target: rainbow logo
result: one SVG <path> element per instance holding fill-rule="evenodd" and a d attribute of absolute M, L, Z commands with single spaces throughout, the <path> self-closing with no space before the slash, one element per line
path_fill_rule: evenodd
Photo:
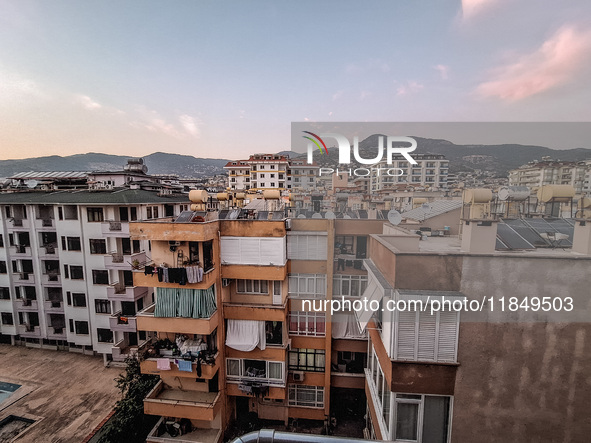
<path fill-rule="evenodd" d="M 301 131 L 303 132 L 310 135 L 314 137 L 312 138 L 304 135 L 303 138 L 307 139 L 311 141 L 317 146 L 321 153 L 326 153 L 328 156 L 328 151 L 326 145 L 322 139 L 317 135 L 311 132 L 307 131 Z M 324 152 L 318 142 L 314 139 L 315 138 L 320 142 L 324 148 Z"/>

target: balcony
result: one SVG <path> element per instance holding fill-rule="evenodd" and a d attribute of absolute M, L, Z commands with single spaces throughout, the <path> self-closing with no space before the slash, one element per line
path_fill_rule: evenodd
<path fill-rule="evenodd" d="M 137 260 L 138 264 L 146 264 L 146 253 L 142 251 L 137 253 L 131 254 L 125 254 L 117 252 L 112 252 L 104 256 L 104 264 L 106 269 L 121 270 L 128 270 L 133 267 L 133 263 Z"/>
<path fill-rule="evenodd" d="M 14 278 L 15 282 L 34 284 L 35 282 L 35 277 L 33 273 L 25 272 L 19 272 L 15 273 Z"/>
<path fill-rule="evenodd" d="M 173 437 L 168 432 L 161 432 L 163 421 L 165 424 L 170 421 L 162 416 L 156 424 L 147 437 L 146 442 L 149 443 L 192 443 L 196 442 L 205 443 L 220 443 L 222 440 L 222 430 L 209 428 L 208 429 L 194 428 L 189 432 Z"/>
<path fill-rule="evenodd" d="M 41 338 L 41 334 L 40 327 L 38 326 L 32 326 L 21 324 L 22 325 L 18 325 L 17 330 L 18 335 L 22 337 L 31 338 Z"/>
<path fill-rule="evenodd" d="M 61 286 L 61 277 L 59 273 L 55 272 L 53 272 L 43 273 L 41 283 L 45 286 Z"/>
<path fill-rule="evenodd" d="M 160 282 L 156 273 L 149 275 L 145 275 L 143 270 L 139 270 L 133 273 L 134 284 L 137 286 L 150 287 L 175 288 L 180 287 L 178 283 L 174 283 Z M 203 280 L 198 283 L 188 283 L 182 286 L 183 288 L 192 289 L 205 289 L 211 287 L 216 281 L 218 277 L 215 266 L 203 274 Z"/>
<path fill-rule="evenodd" d="M 112 314 L 109 318 L 109 326 L 112 331 L 131 332 L 137 332 L 136 317 L 134 316 L 126 316 L 122 315 L 121 310 L 116 313 Z"/>
<path fill-rule="evenodd" d="M 16 305 L 17 310 L 22 311 L 37 311 L 38 309 L 38 303 L 36 299 L 29 299 L 17 298 L 15 303 Z"/>
<path fill-rule="evenodd" d="M 221 407 L 221 394 L 217 392 L 183 391 L 169 388 L 161 379 L 144 400 L 144 413 L 150 415 L 154 415 L 183 418 L 207 421 L 213 421 Z"/>
<path fill-rule="evenodd" d="M 113 361 L 118 362 L 124 362 L 126 358 L 130 356 L 136 355 L 150 342 L 146 341 L 142 342 L 138 345 L 131 346 L 124 340 L 126 339 L 122 339 L 111 347 L 111 352 Z"/>
<path fill-rule="evenodd" d="M 111 221 L 106 221 L 101 223 L 101 230 L 103 235 L 109 237 L 126 237 L 126 238 L 130 237 L 129 230 L 129 222 Z"/>
<path fill-rule="evenodd" d="M 58 257 L 57 252 L 57 244 L 47 244 L 38 248 L 38 255 L 40 259 L 55 259 Z"/>
<path fill-rule="evenodd" d="M 251 279 L 255 274 L 257 279 L 264 280 L 284 280 L 287 275 L 287 264 L 278 266 L 258 265 L 222 264 L 222 277 L 232 279 Z"/>
<path fill-rule="evenodd" d="M 55 231 L 55 227 L 54 220 L 50 218 L 44 218 L 40 219 L 35 219 L 34 224 L 37 231 Z"/>
<path fill-rule="evenodd" d="M 107 287 L 107 298 L 112 301 L 136 301 L 141 298 L 148 294 L 148 287 L 130 286 L 125 286 L 117 282 Z"/>
<path fill-rule="evenodd" d="M 155 305 L 154 303 L 136 314 L 138 330 L 145 331 L 170 332 L 173 333 L 209 335 L 218 327 L 219 321 L 219 315 L 217 310 L 208 318 L 169 317 L 154 317 Z"/>
<path fill-rule="evenodd" d="M 184 371 L 180 371 L 176 364 L 171 364 L 171 370 L 161 370 L 157 368 L 157 358 L 148 358 L 140 363 L 141 367 L 141 372 L 144 374 L 151 374 L 170 377 L 184 377 L 193 379 L 198 378 L 210 380 L 213 379 L 220 367 L 221 356 L 216 352 L 214 363 L 212 364 L 201 364 L 201 375 L 197 376 L 197 362 L 192 362 L 192 372 Z"/>
<path fill-rule="evenodd" d="M 31 227 L 31 223 L 28 219 L 16 218 L 11 218 L 13 219 L 8 219 L 9 223 L 7 223 L 7 226 L 8 230 L 15 229 L 28 229 Z"/>
<path fill-rule="evenodd" d="M 13 253 L 16 258 L 30 258 L 31 256 L 31 246 L 17 245 L 11 248 L 11 252 Z"/>
<path fill-rule="evenodd" d="M 286 322 L 287 316 L 287 304 L 283 305 L 268 305 L 254 304 L 232 303 L 224 303 L 224 316 L 226 319 L 245 320 L 256 320 L 275 321 Z"/>
<path fill-rule="evenodd" d="M 47 338 L 50 340 L 67 340 L 67 338 L 66 331 L 64 327 L 54 327 L 50 326 L 48 327 L 48 331 Z"/>
<path fill-rule="evenodd" d="M 64 305 L 62 301 L 54 300 L 45 300 L 44 303 L 44 310 L 45 312 L 58 313 L 63 313 L 64 311 Z"/>
<path fill-rule="evenodd" d="M 184 241 L 202 242 L 216 239 L 220 228 L 218 220 L 195 223 L 189 222 L 174 222 L 169 218 L 166 219 L 162 219 L 150 221 L 134 222 L 130 224 L 130 228 L 131 236 L 136 240 L 167 241 L 176 241 L 180 239 Z"/>

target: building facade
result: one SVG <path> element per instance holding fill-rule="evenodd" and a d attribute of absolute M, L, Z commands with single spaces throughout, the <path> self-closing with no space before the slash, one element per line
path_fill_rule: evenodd
<path fill-rule="evenodd" d="M 394 162 L 390 165 L 383 161 L 372 167 L 382 168 L 381 174 L 370 174 L 370 187 L 371 193 L 393 188 L 400 184 L 407 184 L 417 186 L 426 187 L 434 191 L 447 189 L 447 178 L 449 170 L 449 162 L 443 155 L 437 154 L 412 154 L 417 164 L 412 166 L 408 161 L 399 160 Z M 388 174 L 387 170 L 393 170 L 392 175 Z"/>
<path fill-rule="evenodd" d="M 532 191 L 532 193 L 536 192 L 541 187 L 547 185 L 569 185 L 574 187 L 576 194 L 589 192 L 589 175 L 591 172 L 591 160 L 576 162 L 561 161 L 545 158 L 540 162 L 532 162 L 513 170 L 509 171 L 509 186 L 528 186 Z"/>

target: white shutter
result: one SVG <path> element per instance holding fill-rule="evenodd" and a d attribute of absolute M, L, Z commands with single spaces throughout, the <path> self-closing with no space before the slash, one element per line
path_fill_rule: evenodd
<path fill-rule="evenodd" d="M 235 264 L 240 263 L 240 238 L 234 237 L 222 237 L 221 242 L 221 258 L 222 262 Z"/>
<path fill-rule="evenodd" d="M 429 311 L 425 312 L 421 311 L 418 314 L 419 321 L 418 334 L 418 338 L 417 361 L 435 361 L 435 344 L 437 324 L 437 313 L 431 314 Z"/>
<path fill-rule="evenodd" d="M 438 335 L 437 362 L 456 362 L 457 360 L 456 354 L 458 335 L 458 330 L 459 312 L 451 311 L 441 311 L 440 315 Z"/>
<path fill-rule="evenodd" d="M 319 255 L 319 251 L 318 249 L 319 245 L 318 236 L 309 235 L 311 236 L 305 236 L 307 243 L 307 250 L 305 251 L 306 257 L 307 259 L 312 260 L 316 260 Z"/>
<path fill-rule="evenodd" d="M 398 311 L 398 327 L 396 341 L 397 348 L 396 359 L 401 360 L 415 360 L 416 336 L 416 331 L 417 327 L 416 320 L 416 312 L 407 310 Z"/>
<path fill-rule="evenodd" d="M 318 248 L 318 254 L 317 259 L 320 260 L 326 260 L 327 258 L 327 240 L 326 236 L 317 236 Z"/>
<path fill-rule="evenodd" d="M 240 249 L 241 257 L 240 264 L 257 264 L 261 261 L 260 246 L 260 240 L 257 238 L 240 238 Z"/>
<path fill-rule="evenodd" d="M 264 238 L 260 240 L 260 260 L 265 264 L 282 265 L 285 263 L 284 248 L 284 238 L 278 238 L 266 239 Z"/>
<path fill-rule="evenodd" d="M 291 259 L 297 259 L 297 252 L 298 248 L 299 236 L 297 235 L 288 235 L 287 240 L 287 250 L 288 258 Z"/>

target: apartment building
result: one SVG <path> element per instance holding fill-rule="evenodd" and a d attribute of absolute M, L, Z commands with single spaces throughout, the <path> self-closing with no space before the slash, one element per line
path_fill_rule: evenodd
<path fill-rule="evenodd" d="M 238 219 L 224 219 L 224 212 L 207 214 L 204 218 L 196 218 L 189 212 L 173 221 L 155 220 L 130 223 L 131 239 L 151 242 L 153 263 L 134 272 L 134 285 L 155 287 L 155 302 L 137 314 L 138 329 L 155 338 L 148 349 L 148 358 L 141 363 L 142 373 L 159 374 L 161 381 L 144 400 L 145 413 L 162 416 L 147 441 L 167 441 L 177 435 L 173 425 L 184 426 L 178 439 L 191 439 L 194 434 L 209 442 L 218 442 L 231 419 L 255 412 L 260 419 L 288 422 L 295 420 L 316 420 L 322 425 L 350 414 L 353 408 L 361 418 L 365 402 L 363 370 L 367 351 L 367 335 L 359 333 L 354 317 L 344 313 L 331 322 L 330 312 L 308 312 L 303 306 L 303 300 L 326 300 L 335 296 L 358 299 L 365 288 L 368 276 L 361 263 L 368 253 L 368 234 L 382 232 L 382 220 L 286 219 L 283 210 L 272 212 L 264 219 L 245 210 Z M 203 267 L 202 280 L 193 282 L 167 282 L 162 269 L 172 266 L 182 268 Z M 169 305 L 176 293 L 180 297 L 178 301 L 196 307 L 206 303 L 212 308 L 203 314 Z M 338 399 L 331 404 L 333 394 Z"/>
<path fill-rule="evenodd" d="M 547 185 L 569 185 L 574 187 L 576 195 L 589 191 L 588 178 L 591 171 L 591 160 L 577 162 L 553 160 L 545 156 L 540 162 L 531 162 L 516 169 L 509 171 L 509 186 L 528 186 L 534 193 L 541 187 Z"/>
<path fill-rule="evenodd" d="M 275 154 L 255 154 L 250 156 L 248 160 L 240 160 L 228 162 L 223 168 L 228 171 L 228 188 L 232 191 L 242 191 L 250 189 L 267 190 L 302 189 L 316 189 L 316 181 L 318 174 L 318 165 L 314 164 L 310 165 L 302 159 L 291 159 L 287 156 Z"/>
<path fill-rule="evenodd" d="M 434 191 L 447 189 L 447 178 L 449 170 L 449 162 L 442 154 L 413 154 L 413 158 L 416 160 L 417 164 L 413 165 L 406 161 L 393 161 L 391 165 L 387 164 L 385 160 L 373 166 L 376 168 L 382 168 L 381 174 L 370 174 L 370 186 L 371 192 L 376 192 L 388 189 L 393 189 L 400 184 L 407 184 L 429 188 Z M 392 176 L 386 172 L 390 169 L 396 169 L 391 172 Z"/>
<path fill-rule="evenodd" d="M 368 259 L 365 263 L 369 278 L 366 296 L 385 306 L 390 302 L 421 302 L 430 308 L 435 300 L 474 304 L 482 302 L 483 309 L 475 312 L 413 308 L 398 311 L 362 312 L 357 319 L 370 335 L 366 380 L 368 436 L 380 440 L 425 442 L 508 441 L 587 441 L 591 428 L 586 413 L 591 387 L 586 377 L 591 355 L 588 297 L 591 280 L 587 271 L 591 263 L 588 220 L 575 221 L 572 249 L 534 248 L 518 253 L 497 246 L 497 231 L 508 237 L 515 235 L 495 220 L 476 217 L 463 219 L 462 239 L 446 237 L 422 239 L 396 226 L 386 225 L 383 234 L 370 235 Z M 536 300 L 550 300 L 555 306 L 538 311 L 530 304 Z M 571 313 L 560 308 L 568 296 L 575 302 Z M 510 307 L 500 303 L 501 296 L 507 304 L 512 296 L 520 301 Z"/>
<path fill-rule="evenodd" d="M 186 196 L 165 196 L 139 189 L 118 188 L 111 190 L 96 191 L 18 192 L 0 194 L 0 316 L 0 334 L 15 343 L 31 346 L 51 347 L 81 352 L 102 354 L 106 362 L 123 360 L 146 340 L 145 333 L 137 333 L 135 313 L 152 302 L 152 288 L 134 286 L 131 269 L 150 260 L 149 243 L 130 239 L 129 221 L 175 216 L 187 207 Z"/>

